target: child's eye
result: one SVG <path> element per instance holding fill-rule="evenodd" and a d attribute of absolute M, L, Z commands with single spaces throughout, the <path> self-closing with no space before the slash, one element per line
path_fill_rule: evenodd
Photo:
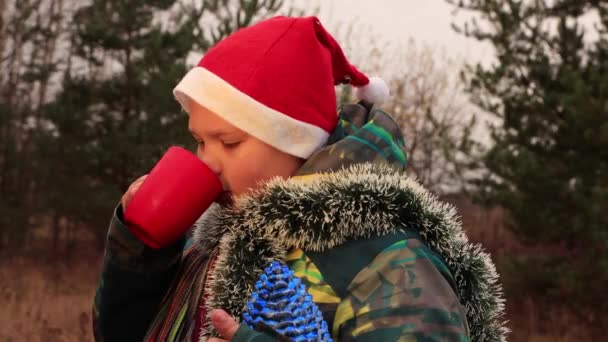
<path fill-rule="evenodd" d="M 239 141 L 222 141 L 222 143 L 224 147 L 229 149 L 237 147 L 241 142 Z"/>

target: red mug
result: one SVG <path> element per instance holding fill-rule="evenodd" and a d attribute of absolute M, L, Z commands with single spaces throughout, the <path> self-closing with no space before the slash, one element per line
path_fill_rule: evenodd
<path fill-rule="evenodd" d="M 184 234 L 221 194 L 223 189 L 221 182 L 215 173 L 192 153 L 180 147 L 170 147 L 160 160 L 154 167 L 133 197 L 124 213 L 125 223 L 136 237 L 152 248 L 157 249 L 167 246 L 176 241 Z"/>

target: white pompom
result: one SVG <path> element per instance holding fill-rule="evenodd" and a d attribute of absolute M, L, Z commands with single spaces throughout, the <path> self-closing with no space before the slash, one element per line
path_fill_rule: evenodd
<path fill-rule="evenodd" d="M 388 101 L 390 95 L 388 86 L 384 80 L 378 77 L 370 77 L 369 80 L 370 82 L 366 86 L 360 87 L 356 89 L 356 97 L 361 100 L 362 100 L 376 104 L 381 104 Z"/>

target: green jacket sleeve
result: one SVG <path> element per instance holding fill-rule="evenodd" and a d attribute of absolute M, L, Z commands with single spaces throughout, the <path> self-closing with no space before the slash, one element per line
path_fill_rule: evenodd
<path fill-rule="evenodd" d="M 125 225 L 122 218 L 122 208 L 119 204 L 115 211 L 109 227 L 101 274 L 93 305 L 93 328 L 96 341 L 142 341 L 149 324 L 153 319 L 166 292 L 177 270 L 184 245 L 183 239 L 166 248 L 155 250 L 146 246 L 133 235 Z"/>
<path fill-rule="evenodd" d="M 404 339 L 410 341 L 469 341 L 469 334 L 465 313 L 454 290 L 453 278 L 444 261 L 419 240 L 413 237 L 393 244 L 386 248 L 358 273 L 348 287 L 347 292 L 338 306 L 333 323 L 332 335 L 336 341 L 395 341 Z"/>

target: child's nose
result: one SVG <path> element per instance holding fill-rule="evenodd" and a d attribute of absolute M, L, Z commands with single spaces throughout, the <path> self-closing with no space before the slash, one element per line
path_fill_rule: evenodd
<path fill-rule="evenodd" d="M 219 176 L 221 173 L 221 167 L 218 159 L 214 157 L 213 157 L 212 153 L 205 151 L 206 152 L 199 153 L 198 156 L 215 174 Z"/>

